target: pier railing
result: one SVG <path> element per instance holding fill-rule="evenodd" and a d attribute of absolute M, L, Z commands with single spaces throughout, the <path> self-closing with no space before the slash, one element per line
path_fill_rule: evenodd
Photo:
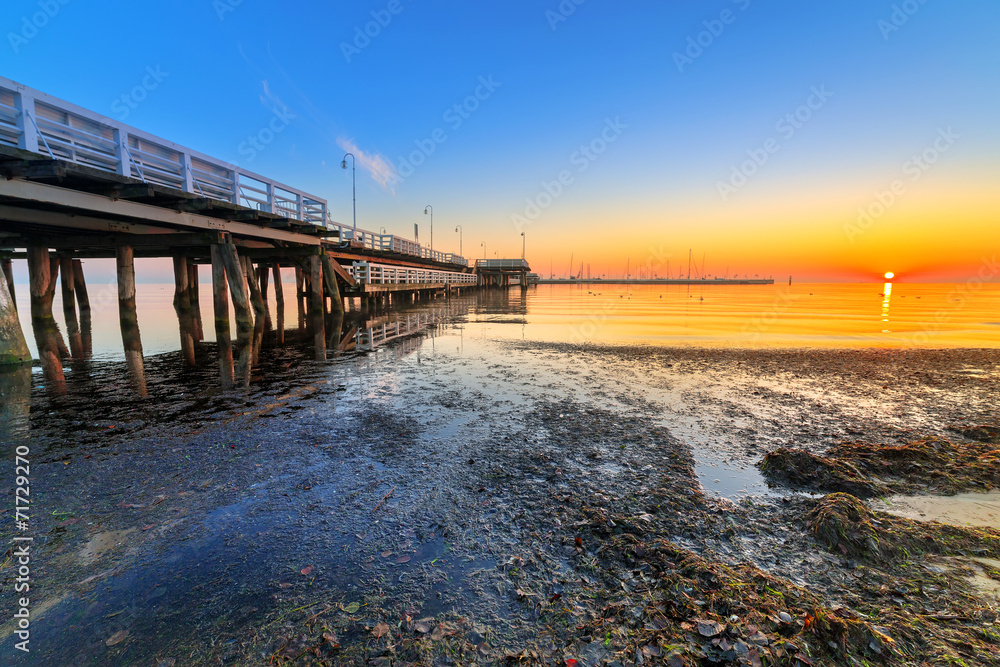
<path fill-rule="evenodd" d="M 205 155 L 7 79 L 0 76 L 0 144 L 14 147 L 143 181 L 309 223 L 324 226 L 328 218 L 325 200 L 228 163 Z"/>
<path fill-rule="evenodd" d="M 340 240 L 350 244 L 354 247 L 375 251 L 390 252 L 418 257 L 442 263 L 458 265 L 464 267 L 468 267 L 468 260 L 456 254 L 434 251 L 413 241 L 389 234 L 378 234 L 362 229 L 354 230 L 352 226 L 329 222 L 327 227 L 338 232 Z"/>
<path fill-rule="evenodd" d="M 366 262 L 354 262 L 348 270 L 358 283 L 367 284 L 435 284 L 460 285 L 475 285 L 478 280 L 476 274 L 385 265 Z"/>

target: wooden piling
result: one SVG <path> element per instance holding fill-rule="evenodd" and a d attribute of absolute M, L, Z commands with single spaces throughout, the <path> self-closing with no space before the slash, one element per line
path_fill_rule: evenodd
<path fill-rule="evenodd" d="M 79 320 L 77 316 L 75 289 L 75 271 L 70 257 L 64 255 L 59 258 L 60 264 L 60 276 L 62 304 L 72 359 L 84 359 L 83 343 Z"/>
<path fill-rule="evenodd" d="M 134 252 L 132 246 L 118 246 L 116 252 L 120 323 L 127 366 L 137 389 L 142 396 L 146 396 L 146 387 L 141 340 L 137 317 L 134 260 Z"/>
<path fill-rule="evenodd" d="M 82 344 L 84 357 L 88 359 L 92 357 L 92 312 L 86 285 L 82 262 L 80 259 L 72 259 L 72 266 L 74 281 L 74 285 L 79 312 Z"/>
<path fill-rule="evenodd" d="M 2 270 L 4 280 L 6 284 L 12 306 L 17 312 L 16 296 L 13 276 L 12 261 L 10 258 L 2 258 L 0 261 L 0 270 Z"/>
<path fill-rule="evenodd" d="M 5 373 L 11 367 L 31 362 L 31 356 L 21 326 L 13 297 L 12 281 L 0 280 L 0 373 Z M 9 270 L 10 260 L 4 260 L 6 266 L 4 270 L 5 276 Z M 3 394 L 5 403 L 8 395 Z"/>
<path fill-rule="evenodd" d="M 223 388 L 228 389 L 232 387 L 234 382 L 234 366 L 232 344 L 230 333 L 230 317 L 225 256 L 228 251 L 222 244 L 213 244 L 211 248 L 213 300 L 216 333 L 221 381 Z"/>
<path fill-rule="evenodd" d="M 27 251 L 27 259 L 29 275 L 32 327 L 43 371 L 43 376 L 54 393 L 65 393 L 65 377 L 61 359 L 60 348 L 58 340 L 59 334 L 52 312 L 55 283 L 48 248 L 28 246 Z"/>
<path fill-rule="evenodd" d="M 204 334 L 200 303 L 199 278 L 199 269 L 196 263 L 190 262 L 188 266 L 188 274 L 189 272 L 188 284 L 194 329 L 195 340 L 200 341 L 204 340 Z"/>
<path fill-rule="evenodd" d="M 327 291 L 331 299 L 331 308 L 333 312 L 344 313 L 343 301 L 341 297 L 337 280 L 337 273 L 333 266 L 333 261 L 327 253 L 323 251 L 321 259 L 323 264 L 325 282 Z"/>
<path fill-rule="evenodd" d="M 253 264 L 249 257 L 244 256 L 242 258 L 242 264 L 247 281 L 251 304 L 254 311 L 254 321 L 260 321 L 263 325 L 263 321 L 266 315 L 266 306 L 262 295 L 258 276 Z"/>
<path fill-rule="evenodd" d="M 298 330 L 303 330 L 305 326 L 305 319 L 304 298 L 305 294 L 304 289 L 305 278 L 303 269 L 299 267 L 295 267 L 296 287 L 296 298 L 298 321 Z"/>
<path fill-rule="evenodd" d="M 284 344 L 284 297 L 280 266 L 279 262 L 275 262 L 272 267 L 276 306 L 276 326 L 277 342 L 280 346 Z"/>
<path fill-rule="evenodd" d="M 247 282 L 245 278 L 238 253 L 235 245 L 231 243 L 225 243 L 220 245 L 225 265 L 225 273 L 231 294 L 236 317 L 238 339 L 250 341 L 253 331 L 253 320 Z"/>
<path fill-rule="evenodd" d="M 316 360 L 326 360 L 325 322 L 323 300 L 323 270 L 321 256 L 312 254 L 309 258 L 309 281 L 310 285 L 309 298 L 309 315 L 310 325 L 314 339 L 315 356 Z"/>
<path fill-rule="evenodd" d="M 175 284 L 175 291 L 173 303 L 178 319 L 182 357 L 185 363 L 190 366 L 196 365 L 195 348 L 195 335 L 191 300 L 190 276 L 187 258 L 180 254 L 173 256 L 173 264 Z"/>
<path fill-rule="evenodd" d="M 264 318 L 265 328 L 269 330 L 272 328 L 270 309 L 268 302 L 268 292 L 270 272 L 269 268 L 266 264 L 260 263 L 257 271 L 259 280 L 260 290 L 264 307 Z"/>

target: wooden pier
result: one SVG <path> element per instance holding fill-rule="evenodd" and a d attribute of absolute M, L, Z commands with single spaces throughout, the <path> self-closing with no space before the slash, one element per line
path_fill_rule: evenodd
<path fill-rule="evenodd" d="M 267 323 L 271 284 L 282 319 L 284 299 L 280 268 L 294 268 L 299 323 L 313 331 L 317 358 L 326 358 L 326 318 L 350 310 L 376 311 L 397 304 L 449 296 L 485 283 L 464 258 L 436 251 L 395 236 L 353 229 L 330 221 L 325 200 L 146 133 L 0 77 L 0 341 L 0 366 L 32 361 L 18 318 L 29 312 L 46 383 L 55 391 L 64 384 L 63 360 L 89 357 L 90 307 L 82 259 L 113 258 L 117 266 L 119 318 L 126 360 L 137 391 L 145 392 L 140 325 L 136 312 L 136 258 L 172 258 L 175 283 L 174 306 L 178 317 L 181 353 L 186 363 L 195 364 L 196 342 L 205 337 L 198 296 L 202 265 L 210 270 L 221 376 L 224 386 L 231 386 L 254 358 Z M 30 281 L 30 304 L 15 303 L 12 261 L 26 260 Z M 58 279 L 66 325 L 65 339 L 51 312 Z M 235 314 L 235 342 L 230 327 L 230 307 Z"/>

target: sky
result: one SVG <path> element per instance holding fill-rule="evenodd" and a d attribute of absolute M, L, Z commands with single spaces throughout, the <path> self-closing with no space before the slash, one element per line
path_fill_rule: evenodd
<path fill-rule="evenodd" d="M 357 156 L 357 225 L 413 238 L 415 223 L 425 246 L 432 240 L 427 204 L 434 209 L 433 248 L 470 257 L 526 257 L 538 273 L 562 276 L 584 270 L 592 275 L 687 274 L 689 252 L 697 274 L 794 276 L 801 281 L 869 281 L 891 270 L 903 281 L 963 281 L 978 275 L 998 279 L 994 257 L 1000 245 L 1000 40 L 1000 4 L 993 0 L 844 0 L 834 3 L 749 0 L 676 1 L 516 0 L 465 2 L 382 0 L 345 3 L 248 0 L 208 0 L 141 3 L 112 0 L 5 0 L 1 9 L 0 75 L 327 199 L 334 221 L 352 223 L 352 181 L 339 164 L 348 150 Z M 138 269 L 140 281 L 169 280 L 169 266 L 155 263 Z"/>

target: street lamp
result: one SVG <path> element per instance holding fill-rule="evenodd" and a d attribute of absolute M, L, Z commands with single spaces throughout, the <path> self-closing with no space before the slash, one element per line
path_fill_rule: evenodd
<path fill-rule="evenodd" d="M 483 247 L 484 253 L 484 261 L 486 261 L 487 257 L 486 243 L 482 241 L 481 246 Z"/>
<path fill-rule="evenodd" d="M 525 234 L 524 232 L 521 232 L 522 240 L 522 260 L 525 260 L 526 257 L 525 254 L 526 245 Z"/>
<path fill-rule="evenodd" d="M 386 229 L 383 225 L 381 228 L 380 226 L 380 234 L 384 235 L 386 233 Z"/>
<path fill-rule="evenodd" d="M 460 235 L 460 251 L 459 255 L 462 256 L 462 235 L 463 231 L 461 225 L 457 225 L 455 231 L 459 233 Z"/>
<path fill-rule="evenodd" d="M 353 200 L 353 223 L 352 242 L 356 239 L 357 234 L 356 211 L 356 157 L 351 153 L 346 153 L 341 164 L 342 169 L 346 170 L 348 168 L 347 161 L 347 156 L 351 157 L 352 167 L 352 178 Z"/>
<path fill-rule="evenodd" d="M 424 213 L 425 215 L 430 214 L 430 248 L 433 257 L 433 206 L 427 205 L 425 208 Z"/>

